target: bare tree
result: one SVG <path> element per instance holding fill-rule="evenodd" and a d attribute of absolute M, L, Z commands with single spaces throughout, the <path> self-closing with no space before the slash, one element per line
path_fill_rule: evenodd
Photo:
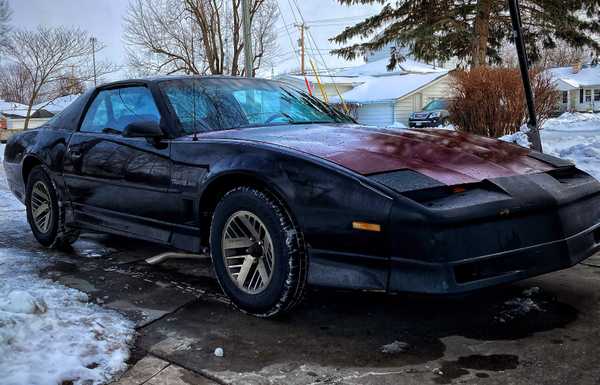
<path fill-rule="evenodd" d="M 155 73 L 220 74 L 243 75 L 243 46 L 241 4 L 241 0 L 135 0 L 130 4 L 125 20 L 125 40 L 129 46 L 129 66 L 137 73 L 146 74 Z M 278 15 L 275 0 L 252 0 L 250 9 L 252 24 L 253 41 L 255 42 L 253 65 L 254 72 L 273 56 L 276 49 L 274 28 Z"/>
<path fill-rule="evenodd" d="M 36 30 L 16 30 L 10 33 L 3 45 L 3 50 L 10 60 L 25 72 L 30 82 L 30 90 L 25 103 L 28 107 L 27 115 L 24 128 L 28 127 L 33 105 L 40 101 L 50 102 L 60 95 L 60 81 L 70 76 L 75 76 L 82 81 L 86 81 L 94 77 L 89 58 L 92 52 L 88 32 L 78 29 L 40 27 Z M 113 68 L 105 68 L 104 71 L 109 71 Z"/>
<path fill-rule="evenodd" d="M 32 92 L 32 85 L 31 78 L 27 70 L 21 65 L 17 63 L 8 63 L 0 67 L 0 99 L 21 104 L 26 104 Z"/>

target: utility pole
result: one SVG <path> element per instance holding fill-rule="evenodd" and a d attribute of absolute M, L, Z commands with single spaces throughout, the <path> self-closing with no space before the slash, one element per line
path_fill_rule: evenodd
<path fill-rule="evenodd" d="M 305 76 L 305 30 L 309 28 L 305 26 L 305 22 L 300 24 L 296 24 L 295 26 L 299 28 L 300 32 L 300 38 L 298 42 L 298 43 L 300 47 L 301 55 L 301 74 Z"/>
<path fill-rule="evenodd" d="M 245 71 L 247 77 L 253 77 L 253 58 L 251 38 L 251 24 L 249 2 L 251 0 L 242 0 L 242 17 L 243 25 L 244 43 L 245 65 Z"/>
<path fill-rule="evenodd" d="M 513 30 L 513 36 L 517 51 L 519 63 L 528 110 L 529 119 L 528 124 L 529 131 L 528 136 L 534 150 L 542 152 L 542 146 L 535 109 L 534 97 L 531 85 L 529 73 L 529 65 L 523 36 L 519 5 L 518 0 L 508 0 Z"/>
<path fill-rule="evenodd" d="M 95 45 L 97 41 L 98 40 L 94 37 L 91 37 L 90 40 L 92 47 L 93 70 L 94 86 L 97 86 L 97 74 L 96 65 L 95 54 L 96 52 Z"/>

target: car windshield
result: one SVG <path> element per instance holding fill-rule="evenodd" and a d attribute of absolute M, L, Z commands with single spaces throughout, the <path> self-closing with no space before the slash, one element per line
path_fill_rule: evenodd
<path fill-rule="evenodd" d="M 424 111 L 444 110 L 447 109 L 448 102 L 445 100 L 433 100 L 424 107 L 423 110 Z"/>
<path fill-rule="evenodd" d="M 270 126 L 294 124 L 323 123 L 336 123 L 353 122 L 352 119 L 317 99 L 292 87 L 277 82 L 254 79 L 217 79 L 213 78 L 197 79 L 190 78 L 161 81 L 159 86 L 169 102 L 183 130 L 188 134 L 205 131 L 213 131 L 261 126 Z"/>

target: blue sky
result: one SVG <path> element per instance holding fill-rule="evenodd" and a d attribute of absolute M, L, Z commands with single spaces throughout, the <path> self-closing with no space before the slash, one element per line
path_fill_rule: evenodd
<path fill-rule="evenodd" d="M 75 26 L 87 30 L 107 45 L 102 55 L 118 64 L 124 64 L 124 46 L 121 39 L 122 31 L 122 18 L 128 6 L 128 0 L 8 0 L 13 11 L 13 24 L 20 28 L 34 28 L 38 25 L 58 26 L 56 25 Z M 342 6 L 334 0 L 296 0 L 305 19 L 310 27 L 310 32 L 321 53 L 325 55 L 329 67 L 341 67 L 359 64 L 346 62 L 338 58 L 327 55 L 327 50 L 333 47 L 328 41 L 330 37 L 343 30 L 344 26 L 353 24 L 365 16 L 376 13 L 379 6 Z M 300 66 L 293 52 L 297 47 L 292 47 L 290 40 L 295 44 L 299 36 L 298 30 L 291 25 L 294 21 L 294 15 L 299 18 L 296 12 L 292 13 L 293 0 L 278 0 L 282 15 L 277 25 L 278 39 L 281 54 L 275 69 L 277 73 Z M 312 46 L 310 51 L 317 59 L 318 55 Z"/>

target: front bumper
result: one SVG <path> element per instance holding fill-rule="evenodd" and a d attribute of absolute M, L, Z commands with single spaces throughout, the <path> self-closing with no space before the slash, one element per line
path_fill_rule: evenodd
<path fill-rule="evenodd" d="M 430 119 L 409 119 L 409 127 L 411 128 L 436 127 L 440 125 L 441 123 L 441 119 L 439 118 L 432 118 Z"/>
<path fill-rule="evenodd" d="M 414 292 L 436 294 L 443 294 L 460 293 L 512 282 L 547 273 L 568 268 L 588 258 L 600 249 L 600 224 L 597 224 L 573 236 L 554 241 L 459 261 L 444 263 L 431 263 L 392 257 L 389 291 L 396 292 Z"/>

